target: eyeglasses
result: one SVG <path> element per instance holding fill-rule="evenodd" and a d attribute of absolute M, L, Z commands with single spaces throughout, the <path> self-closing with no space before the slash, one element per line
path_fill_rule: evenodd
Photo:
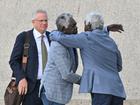
<path fill-rule="evenodd" d="M 47 18 L 46 20 L 36 20 L 34 21 L 38 21 L 42 23 L 43 22 L 48 22 Z"/>

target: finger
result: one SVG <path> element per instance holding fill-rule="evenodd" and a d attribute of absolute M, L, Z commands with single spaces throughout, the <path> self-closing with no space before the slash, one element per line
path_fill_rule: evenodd
<path fill-rule="evenodd" d="M 24 95 L 25 93 L 25 88 L 23 87 L 22 86 L 21 95 Z"/>
<path fill-rule="evenodd" d="M 117 30 L 117 32 L 122 33 L 120 30 Z"/>
<path fill-rule="evenodd" d="M 19 95 L 23 95 L 23 91 L 24 91 L 22 86 L 21 90 L 21 94 Z"/>
<path fill-rule="evenodd" d="M 122 26 L 122 31 L 124 31 L 123 27 Z"/>
<path fill-rule="evenodd" d="M 123 27 L 124 26 L 120 25 L 120 30 L 123 31 L 124 31 Z"/>
<path fill-rule="evenodd" d="M 25 88 L 25 94 L 27 94 L 27 88 Z"/>
<path fill-rule="evenodd" d="M 21 89 L 18 89 L 19 95 L 21 95 Z"/>
<path fill-rule="evenodd" d="M 27 89 L 28 91 L 27 87 L 24 87 L 22 92 L 22 96 L 23 95 L 27 94 Z"/>
<path fill-rule="evenodd" d="M 21 95 L 21 87 L 19 85 L 18 88 L 19 95 Z"/>
<path fill-rule="evenodd" d="M 125 30 L 121 29 L 119 30 L 123 31 Z"/>

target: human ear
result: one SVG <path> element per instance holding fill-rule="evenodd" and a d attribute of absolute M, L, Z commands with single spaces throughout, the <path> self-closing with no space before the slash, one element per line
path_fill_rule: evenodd
<path fill-rule="evenodd" d="M 84 31 L 92 31 L 91 24 L 89 23 L 86 25 L 85 23 Z"/>

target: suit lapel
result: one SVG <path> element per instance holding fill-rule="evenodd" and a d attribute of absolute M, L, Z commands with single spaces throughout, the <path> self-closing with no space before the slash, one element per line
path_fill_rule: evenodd
<path fill-rule="evenodd" d="M 35 58 L 36 56 L 38 61 L 38 54 L 37 47 L 33 33 L 33 30 L 31 30 L 30 32 L 29 30 L 30 36 L 30 46 L 31 46 L 33 51 L 35 55 Z"/>
<path fill-rule="evenodd" d="M 49 36 L 50 32 L 46 31 L 46 35 L 50 46 L 51 41 Z"/>
<path fill-rule="evenodd" d="M 38 54 L 37 47 L 33 33 L 33 29 L 29 31 L 30 37 L 29 36 L 30 40 L 30 44 L 33 48 L 34 53 L 37 58 L 38 61 Z M 51 41 L 49 37 L 50 32 L 46 31 L 46 35 L 49 42 L 49 45 Z"/>

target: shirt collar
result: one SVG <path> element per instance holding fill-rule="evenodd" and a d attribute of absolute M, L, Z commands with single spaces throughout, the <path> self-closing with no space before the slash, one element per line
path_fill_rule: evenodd
<path fill-rule="evenodd" d="M 35 39 L 39 38 L 43 35 L 39 32 L 38 32 L 34 27 L 33 32 Z M 45 32 L 44 31 L 43 36 L 45 36 Z"/>

